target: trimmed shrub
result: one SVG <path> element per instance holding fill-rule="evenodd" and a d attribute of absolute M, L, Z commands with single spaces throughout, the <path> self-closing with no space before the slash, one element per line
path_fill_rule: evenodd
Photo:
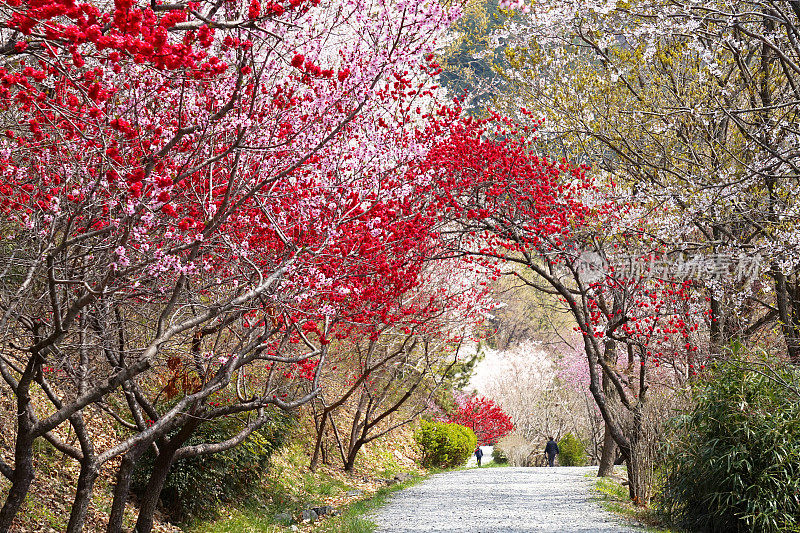
<path fill-rule="evenodd" d="M 172 465 L 160 496 L 160 500 L 171 522 L 188 522 L 216 517 L 218 507 L 224 503 L 243 500 L 257 493 L 262 471 L 267 468 L 270 455 L 282 445 L 294 420 L 290 415 L 276 411 L 273 418 L 264 426 L 250 435 L 243 443 L 224 452 L 179 460 Z M 193 445 L 208 442 L 221 442 L 236 434 L 241 426 L 237 419 L 231 418 L 208 424 L 202 424 L 185 445 Z M 137 463 L 132 476 L 132 491 L 138 495 L 144 490 L 150 474 L 155 456 L 152 451 L 148 451 Z"/>
<path fill-rule="evenodd" d="M 477 439 L 474 432 L 469 428 L 454 423 L 432 422 L 422 420 L 419 427 L 414 435 L 414 439 L 421 449 L 422 453 L 421 464 L 427 468 L 431 467 L 448 468 L 464 465 L 473 452 L 477 445 Z"/>
<path fill-rule="evenodd" d="M 777 365 L 733 360 L 719 365 L 708 380 L 699 384 L 694 391 L 695 406 L 689 414 L 674 421 L 675 433 L 669 442 L 662 489 L 656 500 L 662 510 L 673 523 L 689 529 L 716 532 L 756 531 L 761 532 L 800 531 L 800 399 L 795 391 L 800 379 L 799 369 Z"/>
<path fill-rule="evenodd" d="M 558 459 L 559 465 L 564 466 L 585 466 L 587 463 L 587 457 L 583 442 L 571 433 L 566 433 L 558 443 L 559 450 Z"/>

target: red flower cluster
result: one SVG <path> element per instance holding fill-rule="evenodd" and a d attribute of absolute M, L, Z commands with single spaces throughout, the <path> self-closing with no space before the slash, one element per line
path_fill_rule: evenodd
<path fill-rule="evenodd" d="M 479 445 L 489 445 L 495 443 L 513 430 L 513 424 L 510 417 L 493 401 L 481 396 L 473 396 L 457 408 L 456 412 L 448 416 L 447 421 L 451 423 L 456 423 L 472 429 L 477 436 Z"/>

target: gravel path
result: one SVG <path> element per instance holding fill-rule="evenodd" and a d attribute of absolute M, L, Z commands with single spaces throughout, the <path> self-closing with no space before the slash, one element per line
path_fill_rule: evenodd
<path fill-rule="evenodd" d="M 417 485 L 393 494 L 386 506 L 370 517 L 379 524 L 378 533 L 451 532 L 489 533 L 530 533 L 535 532 L 586 533 L 593 532 L 636 533 L 644 530 L 623 525 L 610 514 L 601 509 L 598 503 L 591 501 L 590 489 L 594 481 L 585 474 L 596 472 L 596 467 L 520 468 L 505 467 L 501 468 L 477 468 L 438 474 Z"/>

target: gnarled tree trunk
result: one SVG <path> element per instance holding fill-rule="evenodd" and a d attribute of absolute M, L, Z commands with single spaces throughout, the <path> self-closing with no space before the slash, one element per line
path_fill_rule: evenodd
<path fill-rule="evenodd" d="M 177 434 L 159 446 L 159 452 L 154 463 L 152 471 L 141 500 L 140 508 L 135 530 L 138 533 L 149 533 L 153 525 L 153 516 L 158 504 L 160 495 L 177 451 L 191 436 L 200 422 L 198 418 L 190 416 L 181 428 Z"/>
<path fill-rule="evenodd" d="M 612 475 L 616 457 L 617 447 L 616 443 L 613 438 L 607 424 L 604 424 L 604 432 L 603 445 L 601 457 L 598 470 L 598 477 L 606 477 Z"/>

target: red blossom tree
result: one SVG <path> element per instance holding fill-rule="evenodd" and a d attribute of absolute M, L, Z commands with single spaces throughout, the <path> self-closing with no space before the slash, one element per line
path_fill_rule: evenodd
<path fill-rule="evenodd" d="M 495 443 L 513 430 L 514 426 L 510 417 L 493 401 L 482 396 L 473 396 L 469 397 L 456 397 L 456 411 L 447 417 L 447 422 L 456 423 L 470 428 L 475 432 L 479 445 L 490 445 Z"/>
<path fill-rule="evenodd" d="M 316 400 L 320 407 L 317 417 L 317 440 L 311 465 L 313 469 L 318 462 L 326 429 L 332 429 L 345 470 L 352 470 L 357 455 L 364 445 L 413 420 L 426 409 L 432 397 L 447 380 L 448 372 L 458 360 L 459 349 L 478 327 L 491 303 L 487 297 L 488 287 L 475 282 L 474 269 L 460 261 L 430 261 L 420 256 L 425 262 L 421 283 L 402 294 L 395 305 L 373 316 L 376 321 L 364 329 L 361 335 L 338 336 L 336 344 L 329 353 L 330 363 L 337 365 L 322 372 L 328 386 L 322 385 Z M 356 327 L 346 316 L 341 324 Z M 399 303 L 399 312 L 390 312 Z M 371 305 L 383 305 L 379 300 Z M 431 247 L 430 254 L 438 251 Z"/>
<path fill-rule="evenodd" d="M 582 334 L 589 375 L 589 389 L 605 421 L 608 432 L 628 462 L 631 498 L 646 504 L 651 488 L 650 442 L 646 441 L 650 369 L 666 361 L 677 370 L 691 374 L 708 355 L 699 348 L 697 331 L 707 313 L 704 299 L 696 294 L 691 281 L 666 268 L 652 268 L 664 260 L 664 250 L 648 236 L 648 213 L 614 197 L 612 186 L 602 192 L 586 173 L 588 166 L 575 166 L 536 155 L 535 127 L 519 125 L 507 118 L 495 114 L 486 120 L 463 119 L 450 126 L 451 136 L 429 153 L 419 172 L 433 177 L 431 191 L 440 201 L 436 208 L 443 212 L 452 253 L 513 276 L 533 288 L 558 297 Z"/>

